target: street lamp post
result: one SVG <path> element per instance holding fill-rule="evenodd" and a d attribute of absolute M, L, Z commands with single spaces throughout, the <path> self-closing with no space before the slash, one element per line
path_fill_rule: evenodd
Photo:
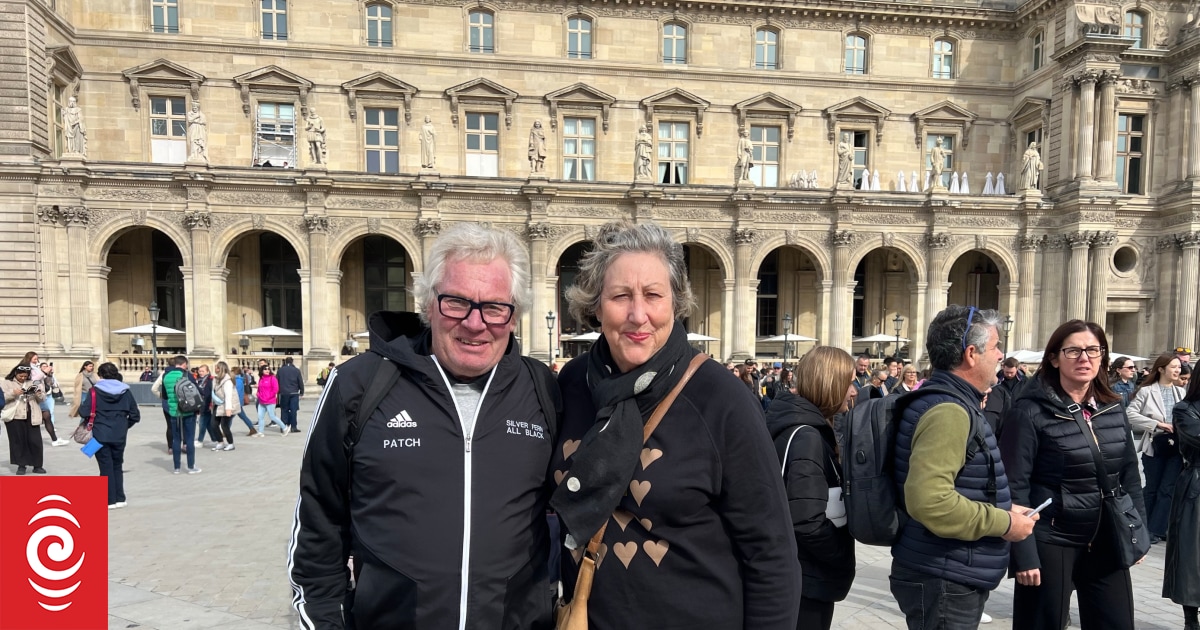
<path fill-rule="evenodd" d="M 1010 332 L 1014 323 L 1011 315 L 1007 315 L 1005 319 L 1002 323 L 1002 327 L 1004 335 L 1004 351 L 1007 353 L 1009 349 L 1008 345 Z"/>
<path fill-rule="evenodd" d="M 157 327 L 160 314 L 160 310 L 156 301 L 151 301 L 149 308 L 149 315 L 152 332 L 152 375 L 156 380 L 158 373 L 157 344 Z"/>
<path fill-rule="evenodd" d="M 900 334 L 904 321 L 904 320 L 898 313 L 895 318 L 892 320 L 896 336 L 896 349 L 894 355 L 898 360 L 900 357 Z"/>
<path fill-rule="evenodd" d="M 545 318 L 548 334 L 548 365 L 552 366 L 554 361 L 554 352 L 553 335 L 556 316 L 553 311 L 549 311 Z"/>
<path fill-rule="evenodd" d="M 789 353 L 789 335 L 793 321 L 792 316 L 788 313 L 787 312 L 783 318 L 784 342 L 784 348 L 783 365 L 786 367 L 788 363 Z"/>

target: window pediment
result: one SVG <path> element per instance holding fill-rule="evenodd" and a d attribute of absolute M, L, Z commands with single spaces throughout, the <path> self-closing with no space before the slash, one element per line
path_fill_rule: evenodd
<path fill-rule="evenodd" d="M 709 102 L 680 88 L 674 88 L 641 100 L 641 105 L 645 109 L 647 125 L 652 125 L 655 112 L 683 112 L 696 118 L 696 133 L 698 137 L 703 133 L 703 112 L 710 106 Z"/>
<path fill-rule="evenodd" d="M 932 106 L 913 113 L 912 118 L 916 123 L 915 141 L 918 147 L 923 147 L 925 128 L 930 125 L 957 127 L 962 130 L 960 142 L 962 147 L 967 148 L 969 141 L 969 134 L 977 116 L 973 113 L 949 101 L 943 101 Z"/>
<path fill-rule="evenodd" d="M 1010 142 L 1013 147 L 1017 146 L 1018 133 L 1022 130 L 1034 126 L 1039 126 L 1044 129 L 1048 128 L 1050 100 L 1026 96 L 1007 119 L 1010 135 Z"/>
<path fill-rule="evenodd" d="M 350 119 L 357 120 L 357 99 L 361 97 L 373 100 L 395 101 L 403 104 L 405 123 L 411 123 L 411 107 L 412 99 L 419 90 L 413 86 L 382 72 L 375 72 L 342 84 L 342 88 L 346 91 L 349 105 Z"/>
<path fill-rule="evenodd" d="M 199 100 L 199 86 L 206 80 L 206 76 L 163 58 L 132 68 L 123 71 L 122 74 L 129 83 L 132 107 L 136 110 L 140 108 L 141 88 L 150 88 L 186 89 L 193 100 Z"/>
<path fill-rule="evenodd" d="M 838 123 L 846 123 L 870 125 L 874 127 L 876 144 L 880 144 L 883 136 L 883 123 L 891 113 L 891 111 L 863 97 L 855 97 L 825 109 L 824 113 L 827 119 L 827 129 L 828 141 L 832 144 L 835 140 Z"/>
<path fill-rule="evenodd" d="M 249 116 L 251 111 L 250 98 L 251 92 L 278 95 L 298 95 L 300 102 L 302 115 L 307 115 L 308 95 L 313 86 L 312 82 L 275 65 L 271 65 L 234 77 L 234 81 L 240 86 L 244 115 Z"/>
<path fill-rule="evenodd" d="M 544 95 L 545 100 L 549 103 L 551 128 L 557 129 L 559 108 L 584 109 L 599 109 L 601 113 L 603 131 L 607 132 L 609 128 L 609 116 L 611 107 L 615 102 L 615 98 L 603 92 L 584 83 L 577 83 Z"/>
<path fill-rule="evenodd" d="M 76 82 L 81 76 L 83 72 L 82 66 L 74 53 L 69 46 L 61 46 L 46 49 L 51 63 L 51 72 L 55 80 L 65 85 Z"/>
<path fill-rule="evenodd" d="M 457 126 L 459 122 L 459 103 L 476 104 L 502 105 L 505 112 L 505 124 L 507 129 L 511 129 L 513 103 L 520 94 L 486 78 L 479 78 L 447 89 L 445 93 L 451 102 L 451 123 Z"/>
<path fill-rule="evenodd" d="M 789 142 L 793 139 L 796 116 L 804 109 L 799 105 L 774 93 L 768 92 L 736 104 L 734 107 L 738 117 L 738 124 L 739 128 L 745 127 L 748 116 L 771 118 L 787 118 L 787 135 Z"/>

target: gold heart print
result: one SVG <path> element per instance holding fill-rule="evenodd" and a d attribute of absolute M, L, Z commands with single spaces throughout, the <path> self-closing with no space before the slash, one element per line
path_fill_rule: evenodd
<path fill-rule="evenodd" d="M 615 510 L 613 514 L 613 518 L 620 527 L 623 532 L 629 523 L 633 518 L 632 514 L 623 510 Z"/>
<path fill-rule="evenodd" d="M 644 529 L 648 532 L 652 529 L 652 523 L 649 519 L 643 518 L 637 521 L 642 525 Z"/>
<path fill-rule="evenodd" d="M 644 471 L 651 464 L 664 455 L 663 450 L 657 449 L 643 448 L 640 454 L 640 461 Z"/>
<path fill-rule="evenodd" d="M 669 545 L 668 541 L 645 541 L 643 544 L 643 549 L 654 562 L 656 566 L 660 566 L 662 560 L 666 555 Z"/>
<path fill-rule="evenodd" d="M 629 542 L 625 543 L 616 543 L 613 547 L 613 551 L 627 569 L 637 552 L 637 544 L 633 542 Z"/>
<path fill-rule="evenodd" d="M 581 440 L 567 440 L 563 442 L 562 448 L 564 459 L 569 459 L 581 444 Z"/>
<path fill-rule="evenodd" d="M 556 470 L 554 473 L 554 479 L 557 485 L 561 485 L 567 471 L 562 471 Z"/>
<path fill-rule="evenodd" d="M 635 480 L 630 482 L 630 491 L 639 507 L 642 505 L 643 500 L 650 490 L 652 484 L 648 481 L 639 481 Z"/>

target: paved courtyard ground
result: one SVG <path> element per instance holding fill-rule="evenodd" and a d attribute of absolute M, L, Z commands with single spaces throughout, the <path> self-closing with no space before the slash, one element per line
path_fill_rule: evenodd
<path fill-rule="evenodd" d="M 173 475 L 170 455 L 165 452 L 164 423 L 158 408 L 142 407 L 143 421 L 131 431 L 126 456 L 128 508 L 110 512 L 110 629 L 207 630 L 261 630 L 297 627 L 285 571 L 285 553 L 295 502 L 300 458 L 307 433 L 285 436 L 269 431 L 265 438 L 246 438 L 246 426 L 235 420 L 236 451 L 215 453 L 205 448 L 198 453 L 199 475 Z M 858 577 L 849 598 L 837 606 L 834 627 L 848 630 L 903 628 L 903 619 L 889 594 L 887 578 L 890 559 L 886 549 L 859 546 Z M 1180 608 L 1160 597 L 1164 547 L 1156 544 L 1147 560 L 1133 571 L 1138 628 L 1174 630 L 1183 626 Z M 52 448 L 46 443 L 46 467 L 51 475 L 97 475 L 96 465 L 72 446 Z M 986 629 L 1011 629 L 1012 581 L 1007 580 L 992 596 L 986 610 L 996 619 Z M 7 440 L 0 438 L 0 475 L 15 474 L 7 459 Z M 301 427 L 307 429 L 316 398 L 308 397 L 301 404 Z"/>

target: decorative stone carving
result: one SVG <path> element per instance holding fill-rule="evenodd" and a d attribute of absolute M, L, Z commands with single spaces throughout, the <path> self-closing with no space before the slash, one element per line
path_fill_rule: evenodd
<path fill-rule="evenodd" d="M 545 222 L 529 223 L 527 232 L 530 239 L 546 239 L 550 234 L 550 224 Z"/>
<path fill-rule="evenodd" d="M 209 202 L 230 205 L 240 205 L 257 208 L 266 207 L 291 206 L 303 206 L 307 197 L 301 193 L 255 192 L 232 191 L 217 191 L 209 194 Z"/>
<path fill-rule="evenodd" d="M 837 146 L 837 169 L 835 175 L 835 189 L 846 189 L 853 188 L 853 168 L 854 152 L 848 133 L 843 133 L 840 141 Z"/>
<path fill-rule="evenodd" d="M 210 212 L 202 211 L 186 211 L 181 218 L 181 222 L 184 227 L 190 230 L 201 228 L 208 229 L 212 227 L 212 217 Z"/>
<path fill-rule="evenodd" d="M 71 206 L 67 207 L 61 207 L 60 211 L 63 222 L 68 226 L 81 226 L 85 227 L 89 224 L 90 218 L 89 212 L 87 208 L 83 206 Z"/>
<path fill-rule="evenodd" d="M 42 185 L 39 189 L 39 196 L 78 196 L 80 193 L 79 187 L 72 185 Z"/>
<path fill-rule="evenodd" d="M 929 234 L 926 240 L 927 247 L 930 249 L 947 249 L 953 244 L 953 237 L 948 233 L 943 232 L 939 233 Z"/>
<path fill-rule="evenodd" d="M 734 244 L 750 244 L 754 242 L 755 238 L 755 231 L 751 229 L 736 229 L 733 235 Z"/>
<path fill-rule="evenodd" d="M 182 191 L 162 188 L 108 188 L 95 190 L 89 189 L 87 197 L 91 199 L 121 201 L 154 201 L 158 202 L 181 201 L 184 197 Z"/>
<path fill-rule="evenodd" d="M 206 191 L 204 188 L 196 187 L 191 187 L 187 189 L 187 200 L 192 201 L 203 202 L 206 198 Z"/>
<path fill-rule="evenodd" d="M 1033 236 L 1023 236 L 1025 235 L 1019 237 L 1018 246 L 1021 251 L 1036 251 L 1041 245 L 1045 237 Z"/>
<path fill-rule="evenodd" d="M 436 237 L 440 232 L 442 228 L 442 224 L 440 220 L 436 219 L 422 219 L 417 222 L 414 230 L 417 236 L 422 237 Z"/>
<path fill-rule="evenodd" d="M 1124 78 L 1117 84 L 1116 91 L 1122 94 L 1147 95 L 1152 96 L 1158 94 L 1158 90 L 1146 79 L 1128 78 Z"/>
<path fill-rule="evenodd" d="M 78 106 L 76 97 L 72 96 L 68 100 L 67 106 L 62 110 L 61 119 L 65 147 L 64 145 L 63 157 L 87 158 L 87 130 L 84 122 L 82 109 Z"/>
<path fill-rule="evenodd" d="M 892 247 L 894 244 L 896 235 L 895 232 L 885 232 L 881 234 L 882 238 L 882 245 L 885 247 Z"/>
<path fill-rule="evenodd" d="M 1047 251 L 1052 251 L 1062 249 L 1066 244 L 1066 238 L 1060 234 L 1056 234 L 1054 235 L 1048 235 L 1043 239 L 1042 244 L 1043 249 Z"/>
<path fill-rule="evenodd" d="M 1117 233 L 1114 231 L 1104 231 L 1095 233 L 1093 240 L 1093 244 L 1098 247 L 1111 247 L 1117 241 Z"/>
<path fill-rule="evenodd" d="M 545 134 L 540 120 L 535 120 L 530 130 L 528 148 L 528 157 L 531 173 L 545 173 L 545 161 L 547 153 Z"/>
<path fill-rule="evenodd" d="M 1088 83 L 1094 84 L 1098 82 L 1102 73 L 1095 69 L 1086 69 L 1081 72 L 1074 75 L 1072 79 L 1075 83 L 1080 85 Z"/>
<path fill-rule="evenodd" d="M 436 165 L 436 130 L 432 122 L 431 117 L 427 115 L 424 119 L 424 123 L 420 132 L 421 167 L 425 169 L 434 169 Z"/>
<path fill-rule="evenodd" d="M 312 215 L 306 215 L 303 217 L 306 230 L 310 233 L 324 233 L 328 232 L 330 225 L 330 220 L 328 216 Z"/>
<path fill-rule="evenodd" d="M 207 151 L 207 123 L 205 114 L 200 110 L 200 101 L 193 101 L 191 111 L 186 115 L 187 135 L 189 147 L 188 161 L 195 161 L 207 164 L 209 159 Z"/>
<path fill-rule="evenodd" d="M 1200 247 L 1200 232 L 1185 232 L 1174 235 L 1179 247 L 1184 248 Z"/>
<path fill-rule="evenodd" d="M 58 224 L 62 219 L 62 215 L 58 206 L 52 205 L 43 205 L 38 207 L 37 215 L 41 223 L 48 224 Z"/>
<path fill-rule="evenodd" d="M 368 233 L 372 234 L 376 234 L 380 233 L 381 229 L 381 219 L 378 217 L 369 217 L 367 220 L 367 229 Z"/>
<path fill-rule="evenodd" d="M 952 215 L 945 218 L 942 224 L 953 227 L 968 227 L 1009 228 L 1017 227 L 1019 223 L 1017 217 L 1005 216 Z"/>
<path fill-rule="evenodd" d="M 832 236 L 832 241 L 835 247 L 848 247 L 853 245 L 855 240 L 855 234 L 847 230 L 834 232 Z"/>
<path fill-rule="evenodd" d="M 1161 252 L 1172 250 L 1177 247 L 1177 243 L 1174 237 L 1162 237 L 1157 239 L 1156 246 L 1158 251 Z"/>
<path fill-rule="evenodd" d="M 652 176 L 651 168 L 652 160 L 652 138 L 648 130 L 646 125 L 642 124 L 639 128 L 635 143 L 635 181 L 652 181 Z"/>
<path fill-rule="evenodd" d="M 326 130 L 322 119 L 317 113 L 315 108 L 311 108 L 306 118 L 305 125 L 309 148 L 309 155 L 312 165 L 323 165 L 328 164 L 326 138 Z"/>
<path fill-rule="evenodd" d="M 984 234 L 976 234 L 975 239 L 975 249 L 982 250 L 986 250 L 988 246 L 988 235 Z"/>
<path fill-rule="evenodd" d="M 260 230 L 264 227 L 265 223 L 265 216 L 260 213 L 252 213 L 251 216 L 252 224 L 255 229 Z"/>
<path fill-rule="evenodd" d="M 1074 233 L 1068 233 L 1063 236 L 1067 243 L 1072 249 L 1089 247 L 1091 245 L 1092 235 L 1086 232 L 1076 232 Z"/>
<path fill-rule="evenodd" d="M 1036 190 L 1038 186 L 1040 175 L 1044 167 L 1036 142 L 1031 142 L 1023 155 L 1021 172 L 1018 187 L 1018 191 Z"/>

